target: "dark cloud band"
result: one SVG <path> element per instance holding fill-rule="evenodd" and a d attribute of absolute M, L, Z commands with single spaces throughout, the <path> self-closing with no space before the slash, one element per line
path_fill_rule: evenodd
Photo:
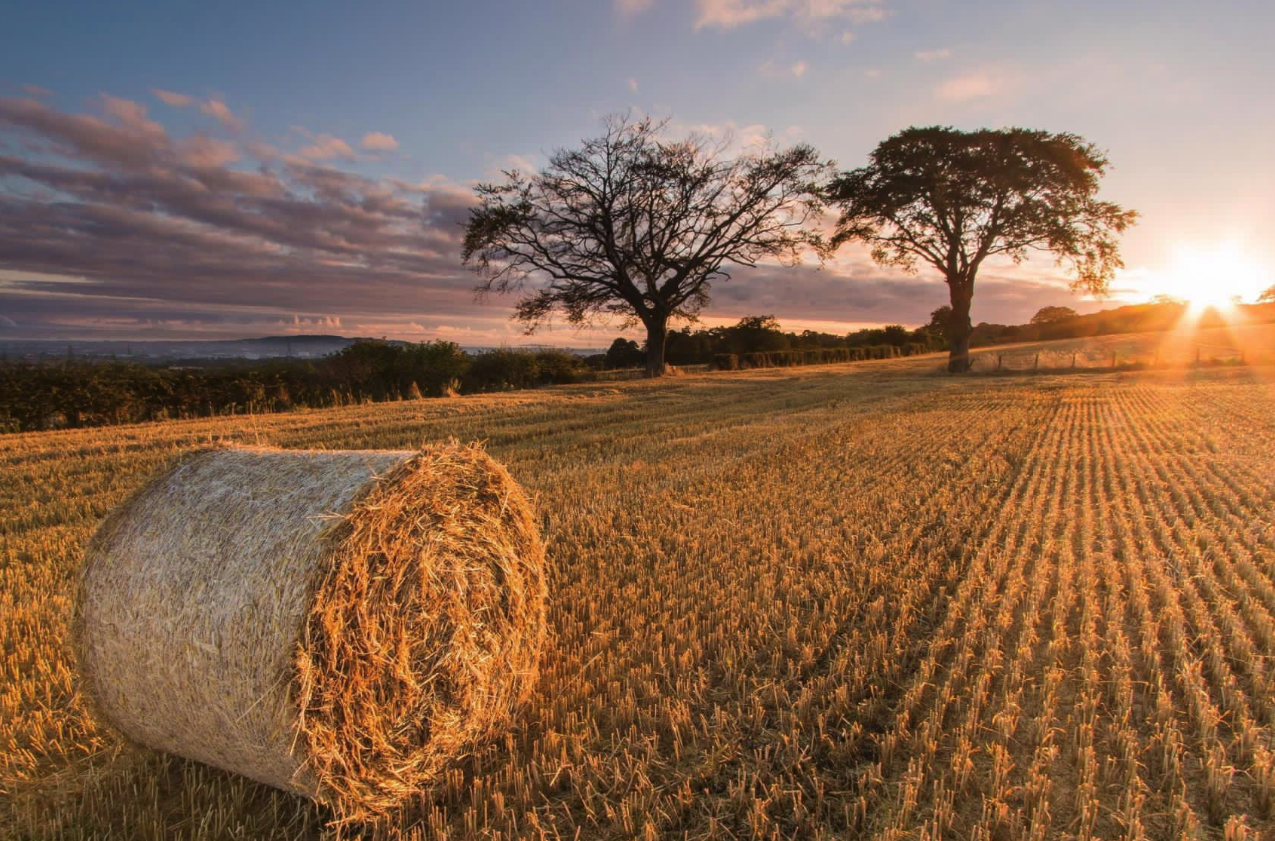
<path fill-rule="evenodd" d="M 369 324 L 415 336 L 444 328 L 503 338 L 518 332 L 504 323 L 510 301 L 476 302 L 471 293 L 476 279 L 459 264 L 461 227 L 473 198 L 468 186 L 448 182 L 414 185 L 393 179 L 374 179 L 242 138 L 238 122 L 224 137 L 201 133 L 175 139 L 136 102 L 103 95 L 97 114 L 66 114 L 35 98 L 0 98 L 0 299 L 0 335 L 169 335 L 186 330 L 232 335 L 259 334 L 282 326 L 338 325 L 347 333 Z M 768 267 L 737 271 L 731 282 L 718 284 L 708 315 L 773 313 L 782 319 L 921 323 L 945 298 L 941 283 L 886 275 L 863 259 L 821 269 Z M 1021 320 L 1024 305 L 1074 301 L 1055 285 L 1032 285 L 992 278 L 981 290 L 979 319 Z M 561 332 L 553 340 L 575 344 L 599 341 Z M 388 148 L 388 135 L 376 135 L 377 142 Z M 75 282 L 40 276 L 71 276 Z"/>

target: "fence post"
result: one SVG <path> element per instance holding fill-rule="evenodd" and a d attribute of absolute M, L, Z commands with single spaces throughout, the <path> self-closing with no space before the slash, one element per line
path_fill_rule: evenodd
<path fill-rule="evenodd" d="M 1001 354 L 998 354 L 997 359 L 997 365 L 996 370 L 999 371 L 1001 370 L 1003 358 Z"/>
<path fill-rule="evenodd" d="M 1076 368 L 1076 364 L 1077 354 L 1073 351 L 1071 362 L 1071 368 L 1074 369 Z"/>
<path fill-rule="evenodd" d="M 1039 353 L 1036 353 L 1034 360 L 1033 370 L 1039 370 Z"/>
<path fill-rule="evenodd" d="M 1111 365 L 1112 368 L 1116 367 L 1117 355 L 1113 350 L 1112 356 L 1112 360 Z"/>

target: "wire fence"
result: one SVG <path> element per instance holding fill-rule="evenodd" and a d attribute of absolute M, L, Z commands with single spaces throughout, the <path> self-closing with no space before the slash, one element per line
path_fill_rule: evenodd
<path fill-rule="evenodd" d="M 1130 342 L 1091 342 L 1067 347 L 1047 347 L 999 348 L 975 351 L 971 361 L 971 370 L 990 373 L 1001 372 L 1118 369 L 1144 369 L 1275 364 L 1275 355 L 1270 348 L 1252 348 L 1227 344 L 1192 342 L 1152 346 Z"/>

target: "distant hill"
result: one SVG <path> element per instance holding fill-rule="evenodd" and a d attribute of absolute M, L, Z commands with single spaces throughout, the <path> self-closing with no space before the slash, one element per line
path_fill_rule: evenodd
<path fill-rule="evenodd" d="M 297 335 L 219 340 L 146 340 L 142 341 L 96 340 L 0 339 L 0 353 L 11 359 L 46 360 L 71 356 L 86 359 L 114 359 L 147 363 L 177 360 L 256 359 L 288 358 L 315 359 L 334 353 L 358 341 L 370 341 L 368 337 L 350 337 L 320 334 Z M 602 349 L 565 349 L 580 356 L 598 352 Z M 532 350 L 553 349 L 544 345 L 529 345 L 520 349 Z M 490 349 L 486 347 L 464 347 L 466 351 L 473 352 Z M 387 340 L 390 344 L 405 345 L 410 343 L 399 340 Z"/>
<path fill-rule="evenodd" d="M 183 359 L 246 359 L 286 357 L 317 358 L 340 350 L 359 339 L 332 335 L 298 335 L 222 340 L 157 340 L 135 341 L 109 340 L 34 340 L 28 339 L 0 340 L 0 349 L 10 358 L 44 358 L 73 356 L 87 358 L 113 358 L 143 362 Z"/>

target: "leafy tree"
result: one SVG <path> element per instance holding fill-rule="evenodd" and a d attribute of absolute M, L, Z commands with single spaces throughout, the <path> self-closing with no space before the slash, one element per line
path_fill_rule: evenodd
<path fill-rule="evenodd" d="M 1030 323 L 1036 325 L 1041 325 L 1054 323 L 1077 317 L 1078 313 L 1074 309 L 1064 306 L 1045 306 L 1037 311 L 1035 315 L 1031 318 Z"/>
<path fill-rule="evenodd" d="M 409 347 L 403 351 L 405 373 L 400 376 L 402 380 L 415 383 L 420 391 L 427 396 L 442 396 L 452 392 L 467 372 L 470 359 L 457 343 L 439 340 Z M 407 392 L 411 387 L 404 387 Z"/>
<path fill-rule="evenodd" d="M 1116 237 L 1136 220 L 1136 213 L 1096 198 L 1099 182 L 1109 164 L 1104 154 L 1079 136 L 1015 128 L 967 132 L 945 127 L 912 127 L 878 144 L 867 166 L 843 173 L 829 184 L 827 196 L 842 209 L 832 247 L 854 240 L 870 245 L 875 261 L 914 272 L 922 261 L 939 270 L 949 288 L 952 311 L 945 328 L 950 347 L 949 372 L 968 371 L 971 331 L 970 310 L 977 273 L 987 258 L 1001 255 L 1020 263 L 1032 251 L 1047 251 L 1076 272 L 1073 287 L 1098 295 L 1106 291 L 1116 269 L 1122 266 Z"/>
<path fill-rule="evenodd" d="M 913 339 L 912 331 L 902 325 L 894 324 L 883 327 L 881 335 L 883 343 L 898 346 L 903 346 Z"/>
<path fill-rule="evenodd" d="M 947 324 L 951 311 L 951 306 L 943 305 L 932 311 L 928 322 L 922 325 L 915 331 L 914 336 L 917 341 L 922 342 L 931 347 L 937 348 L 942 346 L 946 334 Z"/>
<path fill-rule="evenodd" d="M 729 352 L 742 353 L 780 350 L 787 350 L 792 340 L 783 331 L 777 319 L 772 315 L 745 316 L 735 325 L 724 330 L 725 346 Z"/>
<path fill-rule="evenodd" d="M 1261 293 L 1257 299 L 1259 303 L 1275 302 L 1275 285 L 1272 285 Z"/>
<path fill-rule="evenodd" d="M 763 259 L 798 264 L 806 247 L 823 245 L 810 223 L 823 212 L 820 184 L 831 171 L 808 144 L 726 158 L 724 145 L 696 135 L 678 141 L 663 138 L 664 124 L 647 119 L 606 118 L 602 136 L 584 141 L 578 149 L 555 151 L 540 173 L 505 172 L 505 183 L 476 186 L 479 203 L 466 224 L 462 259 L 483 277 L 478 293 L 527 290 L 514 315 L 532 331 L 558 310 L 575 326 L 618 314 L 629 324 L 639 322 L 647 328 L 647 375 L 663 375 L 669 320 L 693 317 L 707 304 L 712 283 L 730 279 L 729 266 L 754 266 Z"/>
<path fill-rule="evenodd" d="M 620 337 L 615 339 L 605 355 L 605 364 L 607 368 L 616 369 L 637 367 L 644 362 L 645 355 L 635 341 Z"/>

